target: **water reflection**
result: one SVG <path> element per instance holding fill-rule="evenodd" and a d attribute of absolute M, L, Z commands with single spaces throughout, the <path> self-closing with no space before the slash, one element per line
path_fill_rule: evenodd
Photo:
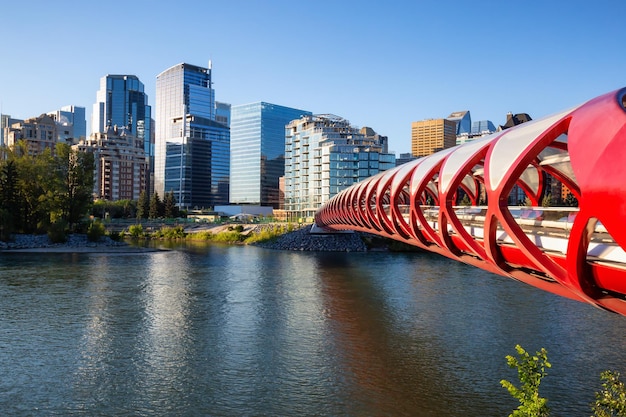
<path fill-rule="evenodd" d="M 587 415 L 602 369 L 623 371 L 626 323 L 623 318 L 430 254 L 353 254 L 274 252 L 255 248 L 211 245 L 133 256 L 74 255 L 70 256 L 13 255 L 0 257 L 0 364 L 0 406 L 7 415 L 205 415 L 462 416 L 507 415 L 516 405 L 499 383 L 502 378 L 515 379 L 503 360 L 518 342 L 531 351 L 546 346 L 553 366 L 543 386 L 556 415 Z"/>

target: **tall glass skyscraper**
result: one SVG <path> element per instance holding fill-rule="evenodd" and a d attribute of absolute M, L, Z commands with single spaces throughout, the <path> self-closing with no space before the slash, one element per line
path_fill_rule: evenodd
<path fill-rule="evenodd" d="M 151 131 L 151 108 L 148 104 L 148 98 L 144 91 L 144 85 L 135 75 L 107 75 L 101 78 L 100 87 L 97 93 L 96 102 L 93 106 L 92 119 L 92 133 L 106 133 L 108 127 L 125 127 L 131 134 L 144 141 L 144 149 L 149 152 Z"/>
<path fill-rule="evenodd" d="M 311 112 L 263 102 L 232 106 L 231 111 L 231 165 L 230 202 L 234 204 L 252 204 L 279 208 L 279 178 L 284 175 L 285 131 L 285 126 L 291 121 L 305 115 L 311 115 Z"/>
<path fill-rule="evenodd" d="M 131 134 L 143 142 L 146 155 L 149 159 L 149 170 L 152 171 L 154 166 L 154 149 L 152 143 L 153 120 L 151 107 L 148 103 L 148 97 L 144 91 L 144 84 L 134 75 L 114 75 L 108 74 L 100 79 L 100 88 L 97 92 L 96 102 L 93 106 L 91 125 L 92 123 L 91 133 L 107 133 L 109 128 L 116 126 L 125 128 Z M 151 189 L 151 183 L 146 185 Z"/>
<path fill-rule="evenodd" d="M 216 108 L 210 68 L 181 63 L 166 70 L 157 76 L 156 87 L 156 104 L 155 191 L 162 195 L 173 190 L 179 206 L 186 209 L 212 208 L 216 205 L 228 204 L 229 196 L 230 131 L 227 125 L 216 121 Z"/>

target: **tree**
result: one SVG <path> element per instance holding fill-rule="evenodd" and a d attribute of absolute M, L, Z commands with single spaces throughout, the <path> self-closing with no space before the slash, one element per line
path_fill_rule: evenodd
<path fill-rule="evenodd" d="M 516 345 L 515 348 L 518 354 L 519 359 L 508 354 L 506 358 L 508 366 L 512 368 L 517 368 L 521 387 L 517 387 L 507 380 L 500 381 L 501 385 L 515 398 L 519 400 L 520 404 L 508 417 L 547 417 L 550 411 L 546 399 L 539 396 L 539 386 L 542 379 L 547 375 L 546 368 L 550 368 L 551 366 L 547 359 L 547 352 L 544 347 L 534 355 L 536 356 L 530 356 L 520 345 Z"/>
<path fill-rule="evenodd" d="M 137 204 L 137 219 L 147 219 L 149 215 L 150 207 L 150 201 L 146 192 L 141 190 Z"/>
<path fill-rule="evenodd" d="M 171 192 L 166 193 L 164 197 L 163 203 L 164 209 L 164 216 L 167 218 L 174 218 L 179 217 L 179 211 L 176 205 L 176 200 L 173 191 L 169 191 Z"/>
<path fill-rule="evenodd" d="M 51 220 L 58 215 L 55 209 L 55 201 L 56 197 L 54 184 L 56 179 L 53 156 L 49 147 L 35 157 L 29 153 L 27 144 L 22 139 L 9 152 L 8 161 L 14 161 L 17 172 L 17 187 L 20 200 L 22 204 L 20 213 L 21 217 L 18 221 L 21 226 L 20 232 L 31 233 L 38 230 L 45 231 Z"/>
<path fill-rule="evenodd" d="M 63 143 L 58 143 L 56 148 L 55 163 L 58 176 L 58 192 L 57 192 L 59 208 L 62 217 L 68 224 L 71 230 L 87 214 L 90 206 L 93 202 L 94 170 L 94 159 L 92 153 L 84 152 L 80 152 L 76 150 L 72 150 L 70 146 Z"/>
<path fill-rule="evenodd" d="M 604 382 L 602 385 L 603 389 L 595 394 L 596 401 L 592 404 L 592 409 L 595 417 L 626 417 L 626 388 L 623 383 L 619 379 L 620 375 L 619 372 L 607 371 L 601 372 L 601 378 Z"/>
<path fill-rule="evenodd" d="M 569 192 L 566 197 L 564 203 L 565 206 L 572 207 L 578 207 L 578 201 L 576 197 L 570 192 Z"/>
<path fill-rule="evenodd" d="M 150 200 L 149 207 L 149 218 L 154 219 L 159 218 L 163 216 L 163 206 L 159 196 L 157 192 L 155 192 L 152 196 Z"/>
<path fill-rule="evenodd" d="M 18 217 L 21 210 L 21 205 L 19 201 L 19 197 L 17 184 L 18 178 L 17 170 L 14 161 L 9 161 L 4 164 L 0 170 L 0 240 L 8 240 L 12 232 L 16 226 L 14 218 Z"/>

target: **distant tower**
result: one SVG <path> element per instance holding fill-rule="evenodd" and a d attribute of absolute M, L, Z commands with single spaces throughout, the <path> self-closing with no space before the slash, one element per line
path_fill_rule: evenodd
<path fill-rule="evenodd" d="M 86 127 L 85 108 L 83 107 L 68 105 L 60 108 L 62 109 L 46 113 L 56 121 L 57 125 L 57 141 L 61 142 L 70 143 L 72 139 L 76 143 L 82 139 L 86 139 Z"/>
<path fill-rule="evenodd" d="M 310 115 L 311 112 L 263 102 L 232 106 L 231 133 L 231 161 L 230 202 L 234 204 L 250 204 L 268 206 L 278 209 L 280 205 L 279 192 L 279 178 L 283 176 L 285 172 L 284 156 L 285 152 L 285 126 L 291 121 L 305 115 Z"/>
<path fill-rule="evenodd" d="M 469 111 L 461 111 L 457 112 L 452 112 L 446 119 L 456 122 L 456 136 L 464 135 L 468 135 L 471 130 L 471 117 Z"/>
<path fill-rule="evenodd" d="M 157 76 L 156 85 L 156 119 L 154 189 L 161 196 L 168 192 L 173 191 L 179 207 L 189 209 L 211 208 L 217 205 L 228 204 L 230 151 L 230 130 L 226 124 L 218 122 L 216 115 L 217 111 L 211 77 L 211 61 L 208 69 L 185 63 L 178 64 L 164 71 Z"/>
<path fill-rule="evenodd" d="M 456 122 L 446 119 L 426 119 L 428 120 L 417 121 L 412 123 L 412 139 L 411 152 L 413 156 L 418 157 L 427 156 L 446 148 L 454 147 L 456 144 Z"/>

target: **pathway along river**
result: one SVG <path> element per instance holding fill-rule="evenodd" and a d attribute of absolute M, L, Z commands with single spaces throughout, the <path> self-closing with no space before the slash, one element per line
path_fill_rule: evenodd
<path fill-rule="evenodd" d="M 282 252 L 246 246 L 184 246 L 172 251 L 137 254 L 0 254 L 0 409 L 4 415 L 19 416 L 314 416 L 505 416 L 518 405 L 499 384 L 501 378 L 517 382 L 517 371 L 507 367 L 504 358 L 518 343 L 532 352 L 544 346 L 553 365 L 541 386 L 555 416 L 588 416 L 595 392 L 601 388 L 600 371 L 611 369 L 623 372 L 626 356 L 626 319 L 435 255 L 419 253 L 338 253 Z"/>

